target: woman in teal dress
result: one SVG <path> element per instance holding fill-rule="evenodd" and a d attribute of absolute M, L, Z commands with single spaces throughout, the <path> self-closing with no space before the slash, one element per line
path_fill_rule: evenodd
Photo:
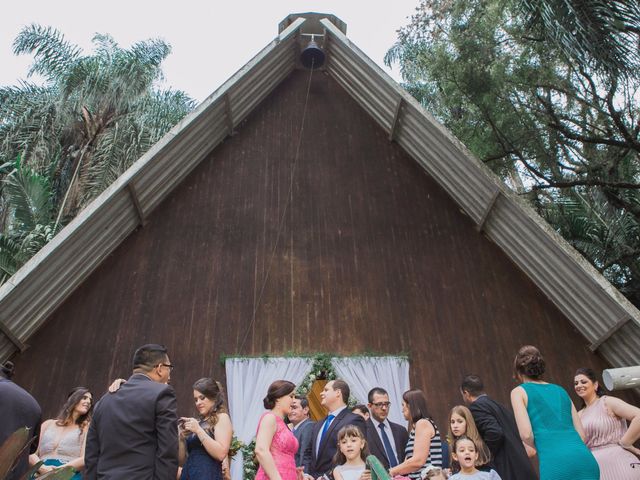
<path fill-rule="evenodd" d="M 541 380 L 545 370 L 545 362 L 538 349 L 532 346 L 524 346 L 519 350 L 514 363 L 515 376 L 522 384 L 511 391 L 511 400 L 520 436 L 529 451 L 537 450 L 540 467 L 540 480 L 599 480 L 600 474 L 597 462 L 584 443 L 584 432 L 577 411 L 565 390 L 561 387 Z"/>

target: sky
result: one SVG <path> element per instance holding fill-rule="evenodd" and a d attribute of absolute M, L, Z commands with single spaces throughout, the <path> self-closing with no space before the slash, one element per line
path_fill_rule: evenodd
<path fill-rule="evenodd" d="M 278 35 L 278 25 L 288 14 L 313 11 L 334 14 L 347 24 L 347 36 L 375 62 L 385 69 L 396 80 L 400 79 L 397 69 L 389 70 L 383 63 L 383 56 L 396 39 L 396 30 L 407 24 L 420 0 L 395 0 L 391 2 L 376 2 L 360 0 L 322 1 L 275 0 L 271 1 L 165 0 L 113 0 L 106 2 L 71 0 L 22 0 L 5 3 L 0 20 L 0 86 L 16 85 L 20 79 L 26 79 L 32 57 L 28 55 L 13 55 L 12 43 L 21 29 L 32 23 L 54 27 L 64 34 L 67 40 L 79 46 L 88 54 L 92 49 L 91 40 L 95 33 L 108 33 L 123 47 L 151 38 L 161 38 L 172 46 L 172 52 L 163 64 L 165 80 L 158 86 L 183 90 L 199 102 L 206 98 L 265 46 Z"/>

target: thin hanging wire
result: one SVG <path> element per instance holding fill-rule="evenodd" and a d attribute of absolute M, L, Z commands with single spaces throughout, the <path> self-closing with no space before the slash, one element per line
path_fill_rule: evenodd
<path fill-rule="evenodd" d="M 254 306 L 252 317 L 239 348 L 239 352 L 241 352 L 256 321 L 256 315 L 261 303 L 263 295 L 278 246 L 289 206 L 292 200 L 292 195 L 294 179 L 299 156 L 306 116 L 307 108 L 314 65 L 313 57 L 307 86 L 299 134 L 293 165 L 291 171 L 289 189 L 283 213 L 278 226 L 276 241 L 271 254 L 265 275 L 258 298 Z"/>

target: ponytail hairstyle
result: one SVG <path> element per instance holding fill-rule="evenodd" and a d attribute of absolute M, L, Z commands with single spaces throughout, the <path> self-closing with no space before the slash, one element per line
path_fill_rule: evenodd
<path fill-rule="evenodd" d="M 73 413 L 77 404 L 81 401 L 86 394 L 92 394 L 86 387 L 75 387 L 70 392 L 65 402 L 56 419 L 55 424 L 62 427 L 70 425 L 73 418 Z M 80 428 L 80 434 L 82 435 L 84 429 L 90 422 L 94 404 L 93 399 L 92 398 L 90 408 L 86 414 L 80 416 L 75 420 L 75 424 Z"/>
<path fill-rule="evenodd" d="M 366 462 L 366 459 L 369 454 L 368 446 L 366 438 L 362 431 L 357 426 L 351 425 L 346 426 L 341 428 L 337 435 L 337 450 L 332 462 L 336 465 L 342 465 L 346 463 L 347 459 L 340 449 L 340 442 L 346 437 L 351 437 L 360 438 L 363 442 L 363 447 L 360 452 L 360 458 Z"/>
<path fill-rule="evenodd" d="M 535 346 L 525 345 L 519 349 L 514 361 L 514 371 L 515 377 L 519 379 L 523 376 L 525 376 L 533 380 L 539 380 L 545 372 L 546 366 L 544 359 L 539 351 Z"/>
<path fill-rule="evenodd" d="M 210 429 L 213 429 L 217 423 L 218 419 L 218 413 L 227 413 L 224 397 L 224 393 L 222 385 L 217 381 L 212 378 L 205 377 L 198 380 L 194 383 L 192 388 L 203 395 L 208 399 L 213 402 L 213 404 L 210 410 L 199 417 L 208 423 Z"/>
<path fill-rule="evenodd" d="M 591 381 L 595 384 L 597 383 L 596 391 L 595 392 L 597 397 L 601 397 L 606 395 L 606 391 L 598 381 L 594 370 L 590 368 L 586 367 L 580 367 L 575 371 L 574 377 L 579 375 L 583 375 L 587 377 Z M 581 398 L 582 405 L 581 409 L 586 407 L 586 403 Z"/>

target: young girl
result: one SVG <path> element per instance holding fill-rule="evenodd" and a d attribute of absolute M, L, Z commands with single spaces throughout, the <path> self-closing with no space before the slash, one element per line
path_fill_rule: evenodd
<path fill-rule="evenodd" d="M 478 451 L 473 440 L 465 436 L 460 436 L 453 441 L 453 458 L 460 466 L 460 472 L 450 477 L 450 480 L 502 480 L 495 470 L 483 471 L 478 470 L 475 465 L 478 461 Z"/>
<path fill-rule="evenodd" d="M 483 471 L 489 471 L 490 455 L 490 451 L 482 439 L 475 424 L 471 411 L 465 406 L 459 405 L 452 408 L 449 415 L 449 429 L 447 439 L 449 446 L 451 465 L 454 474 L 460 470 L 459 465 L 453 459 L 453 445 L 455 440 L 460 437 L 464 436 L 470 439 L 476 444 L 478 459 L 476 466 Z"/>
<path fill-rule="evenodd" d="M 358 480 L 366 468 L 365 461 L 368 453 L 366 440 L 358 427 L 351 425 L 347 425 L 338 432 L 338 445 L 339 449 L 334 458 L 334 463 L 337 465 L 333 471 L 334 480 Z"/>
<path fill-rule="evenodd" d="M 422 471 L 422 480 L 447 480 L 447 474 L 444 470 L 439 467 L 435 467 L 430 465 Z"/>

